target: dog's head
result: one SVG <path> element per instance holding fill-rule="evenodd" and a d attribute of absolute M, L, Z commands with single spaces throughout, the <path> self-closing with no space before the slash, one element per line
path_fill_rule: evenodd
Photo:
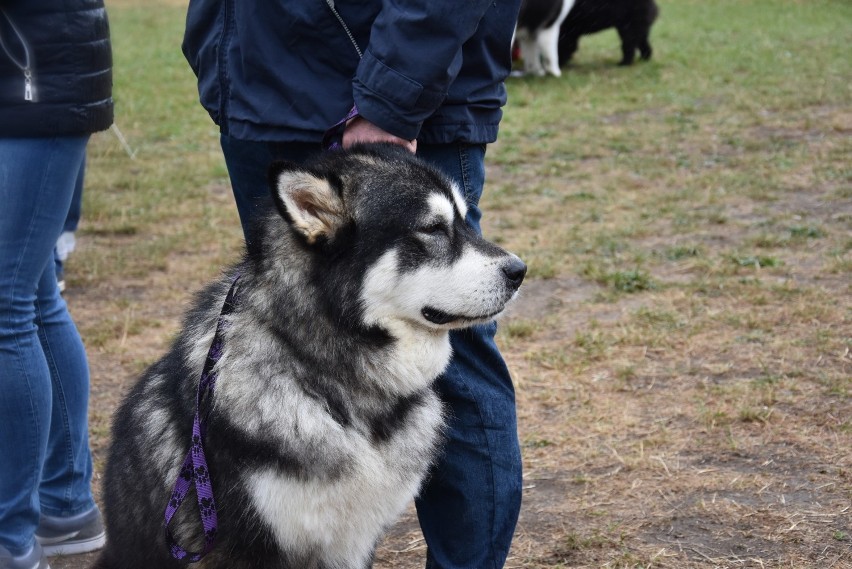
<path fill-rule="evenodd" d="M 487 241 L 466 223 L 467 205 L 459 189 L 443 175 L 408 152 L 389 145 L 367 145 L 347 151 L 326 153 L 306 166 L 277 163 L 270 171 L 273 199 L 300 249 L 305 251 L 325 305 L 335 317 L 350 320 L 347 324 L 390 329 L 400 324 L 436 330 L 459 328 L 489 321 L 501 313 L 516 294 L 527 271 L 523 262 L 516 256 Z"/>

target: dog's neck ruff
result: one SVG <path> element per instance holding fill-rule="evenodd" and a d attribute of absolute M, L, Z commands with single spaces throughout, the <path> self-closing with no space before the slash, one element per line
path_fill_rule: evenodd
<path fill-rule="evenodd" d="M 182 465 L 164 514 L 164 528 L 167 544 L 173 558 L 193 563 L 202 559 L 214 546 L 218 523 L 211 478 L 204 451 L 203 445 L 207 415 L 200 412 L 206 396 L 212 395 L 217 375 L 213 368 L 221 357 L 223 344 L 223 332 L 227 324 L 226 318 L 233 310 L 236 305 L 240 274 L 237 274 L 227 295 L 217 323 L 217 327 L 201 375 L 196 396 L 196 410 L 193 422 L 191 445 Z M 204 533 L 204 546 L 201 552 L 190 552 L 179 545 L 169 529 L 169 524 L 186 497 L 191 485 L 195 486 L 197 501 Z"/>

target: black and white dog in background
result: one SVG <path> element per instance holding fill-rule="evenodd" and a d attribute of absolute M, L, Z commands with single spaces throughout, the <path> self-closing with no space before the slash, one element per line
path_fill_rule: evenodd
<path fill-rule="evenodd" d="M 542 76 L 548 73 L 555 76 L 561 76 L 558 54 L 558 47 L 560 28 L 572 7 L 574 0 L 524 0 L 521 5 L 515 33 L 515 40 L 519 46 L 525 73 Z"/>
<path fill-rule="evenodd" d="M 614 27 L 617 31 L 621 40 L 622 58 L 619 65 L 632 65 L 637 49 L 643 61 L 652 57 L 652 48 L 649 42 L 650 30 L 660 11 L 654 0 L 576 0 L 573 7 L 562 23 L 558 43 L 558 56 L 560 68 L 566 66 L 577 49 L 580 36 L 591 34 Z"/>
<path fill-rule="evenodd" d="M 542 75 L 546 73 L 556 76 L 561 76 L 560 68 L 566 66 L 578 48 L 578 41 L 581 36 L 595 33 L 610 28 L 616 28 L 622 43 L 622 58 L 619 65 L 632 65 L 637 49 L 642 59 L 651 59 L 652 50 L 649 40 L 650 30 L 659 12 L 655 0 L 524 0 L 521 5 L 515 37 L 523 63 L 524 73 Z"/>
<path fill-rule="evenodd" d="M 487 322 L 499 315 L 516 295 L 527 269 L 520 259 L 482 238 L 465 223 L 466 202 L 455 184 L 405 150 L 383 144 L 324 154 L 308 165 L 278 164 L 269 174 L 275 206 L 262 228 L 259 248 L 199 294 L 171 350 L 145 372 L 116 413 L 104 484 L 107 546 L 95 567 L 99 569 L 168 569 L 186 566 L 170 558 L 163 530 L 163 513 L 190 442 L 196 391 L 224 300 L 235 275 L 239 276 L 237 304 L 226 318 L 215 386 L 209 405 L 204 445 L 218 513 L 217 546 L 196 565 L 205 569 L 364 569 L 371 566 L 376 543 L 415 495 L 440 446 L 444 417 L 433 383 L 450 360 L 449 330 Z M 183 547 L 201 550 L 199 515 L 191 495 L 170 526 Z"/>

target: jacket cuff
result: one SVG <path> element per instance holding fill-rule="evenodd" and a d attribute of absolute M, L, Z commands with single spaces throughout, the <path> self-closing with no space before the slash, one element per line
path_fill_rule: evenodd
<path fill-rule="evenodd" d="M 447 92 L 428 89 L 415 80 L 400 73 L 378 60 L 368 50 L 364 54 L 357 71 L 353 84 L 353 97 L 360 114 L 366 119 L 394 135 L 409 140 L 416 138 L 423 121 L 437 109 L 447 96 Z"/>

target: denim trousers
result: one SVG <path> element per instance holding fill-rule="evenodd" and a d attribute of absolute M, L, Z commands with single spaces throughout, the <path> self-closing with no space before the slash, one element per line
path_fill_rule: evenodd
<path fill-rule="evenodd" d="M 496 569 L 504 566 L 520 510 L 522 479 L 521 454 L 518 440 L 514 389 L 509 372 L 494 342 L 496 325 L 492 324 L 451 333 L 453 357 L 448 368 L 437 382 L 437 388 L 448 410 L 449 422 L 444 452 L 428 478 L 416 502 L 418 517 L 427 546 L 426 568 L 431 569 Z M 250 227 L 269 199 L 267 168 L 275 158 L 299 162 L 320 151 L 320 146 L 304 143 L 269 143 L 244 141 L 223 135 L 221 141 L 241 221 L 250 248 Z M 456 181 L 463 190 L 469 207 L 467 222 L 479 231 L 481 214 L 478 204 L 485 178 L 484 165 L 485 145 L 458 144 L 419 145 L 417 154 Z"/>
<path fill-rule="evenodd" d="M 69 210 L 63 225 L 63 230 L 59 240 L 54 249 L 54 259 L 57 277 L 63 276 L 64 272 L 63 265 L 68 255 L 74 249 L 74 234 L 78 228 L 82 213 L 82 196 L 85 177 L 85 155 L 75 179 L 75 185 Z"/>
<path fill-rule="evenodd" d="M 79 334 L 57 289 L 52 252 L 65 222 L 89 136 L 72 137 L 0 139 L 0 325 L 0 499 L 0 544 L 14 555 L 26 553 L 32 545 L 40 514 L 63 517 L 84 513 L 95 506 L 91 491 L 92 463 L 88 440 L 88 420 L 89 372 L 85 350 Z"/>

